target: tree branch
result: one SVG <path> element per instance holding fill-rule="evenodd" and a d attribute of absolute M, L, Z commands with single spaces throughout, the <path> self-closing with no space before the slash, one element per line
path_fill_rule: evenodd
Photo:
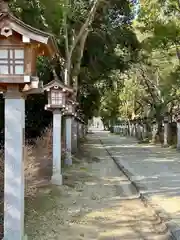
<path fill-rule="evenodd" d="M 94 16 L 96 12 L 98 7 L 101 0 L 95 0 L 95 1 L 90 11 L 86 20 L 80 30 L 77 36 L 76 36 L 72 45 L 69 52 L 69 55 L 72 56 L 72 52 L 73 52 L 76 46 L 83 34 L 86 29 L 90 25 L 94 18 Z"/>

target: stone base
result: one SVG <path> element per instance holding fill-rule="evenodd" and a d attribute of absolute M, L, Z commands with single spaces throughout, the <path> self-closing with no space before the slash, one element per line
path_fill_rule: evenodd
<path fill-rule="evenodd" d="M 72 156 L 66 156 L 65 159 L 65 164 L 71 166 L 72 164 Z"/>
<path fill-rule="evenodd" d="M 170 146 L 167 144 L 163 144 L 164 149 L 165 148 L 168 148 Z"/>
<path fill-rule="evenodd" d="M 54 186 L 55 185 L 61 186 L 63 183 L 63 179 L 62 174 L 54 174 L 51 178 L 51 182 Z"/>
<path fill-rule="evenodd" d="M 176 149 L 179 153 L 180 151 L 180 146 L 177 146 Z"/>
<path fill-rule="evenodd" d="M 26 235 L 25 234 L 22 238 L 22 240 L 28 240 L 28 236 Z M 4 238 L 1 240 L 6 240 Z"/>

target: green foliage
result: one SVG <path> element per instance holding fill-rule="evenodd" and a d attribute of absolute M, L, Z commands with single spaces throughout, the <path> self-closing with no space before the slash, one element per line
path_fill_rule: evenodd
<path fill-rule="evenodd" d="M 87 119 L 100 112 L 105 119 L 107 114 L 111 120 L 118 117 L 120 107 L 119 105 L 121 89 L 124 83 L 121 77 L 121 73 L 129 69 L 133 62 L 137 61 L 138 51 L 140 46 L 131 25 L 132 7 L 128 0 L 119 1 L 117 0 L 111 0 L 106 3 L 101 1 L 93 22 L 89 28 L 89 34 L 86 42 L 82 60 L 78 77 L 79 82 L 78 99 Z M 65 37 L 64 26 L 66 25 L 69 37 L 76 35 L 87 18 L 92 2 L 84 0 L 74 0 L 70 1 L 66 0 L 12 0 L 10 6 L 14 15 L 21 19 L 26 23 L 39 29 L 53 33 L 57 39 L 62 57 L 65 57 Z M 33 136 L 40 133 L 43 128 L 49 124 L 52 118 L 51 114 L 43 110 L 47 100 L 45 95 L 32 96 L 27 97 L 26 106 L 26 126 L 28 136 L 33 131 Z M 52 80 L 52 67 L 50 63 L 47 59 L 39 58 L 37 64 L 38 75 L 45 84 Z M 55 68 L 59 76 L 63 79 L 62 66 L 56 64 Z M 73 66 L 76 62 L 77 51 L 73 52 Z M 64 22 L 65 14 L 68 21 Z M 3 104 L 3 100 L 0 100 L 0 104 Z M 1 116 L 3 116 L 3 107 L 2 110 Z"/>
<path fill-rule="evenodd" d="M 180 56 L 179 50 L 180 34 L 179 20 L 180 6 L 179 1 L 171 0 L 164 0 L 166 1 L 156 0 L 150 1 L 142 0 L 140 13 L 137 19 L 134 23 L 134 30 L 140 42 L 141 49 L 136 57 L 136 64 L 133 64 L 131 68 L 127 72 L 126 76 L 123 77 L 124 84 L 119 94 L 119 114 L 124 117 L 133 118 L 139 116 L 156 117 L 159 121 L 167 111 L 171 113 L 178 107 L 180 88 L 179 66 Z"/>

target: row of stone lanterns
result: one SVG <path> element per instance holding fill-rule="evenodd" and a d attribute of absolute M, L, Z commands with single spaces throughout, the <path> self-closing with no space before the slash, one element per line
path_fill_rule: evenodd
<path fill-rule="evenodd" d="M 147 123 L 151 121 L 152 139 L 156 136 L 158 129 L 158 124 L 156 120 L 157 119 L 151 119 L 151 120 L 146 117 L 141 119 L 139 118 L 132 120 L 129 121 L 129 123 L 124 121 L 124 123 L 122 123 L 113 127 L 113 132 L 118 133 L 125 135 L 136 136 L 139 140 L 148 138 L 148 134 Z M 168 145 L 169 127 L 170 120 L 170 116 L 169 113 L 165 113 L 164 117 L 162 119 L 164 120 L 162 120 L 164 128 L 163 145 L 165 147 L 169 146 Z M 180 113 L 176 113 L 178 114 L 174 115 L 174 122 L 178 123 L 177 124 L 177 147 L 178 151 L 180 148 Z"/>
<path fill-rule="evenodd" d="M 28 94 L 40 93 L 43 91 L 42 86 L 36 74 L 36 58 L 41 55 L 46 55 L 50 57 L 54 57 L 58 51 L 57 45 L 53 36 L 31 27 L 25 24 L 10 13 L 8 6 L 8 1 L 0 1 L 0 11 L 1 15 L 0 22 L 0 90 L 3 92 L 5 100 L 5 154 L 4 187 L 4 240 L 22 240 L 24 237 L 24 157 L 25 135 L 25 99 Z"/>
<path fill-rule="evenodd" d="M 66 163 L 72 164 L 71 151 L 71 125 L 74 102 L 69 99 L 74 91 L 57 80 L 52 81 L 43 88 L 43 84 L 36 75 L 36 60 L 38 56 L 46 56 L 53 58 L 59 55 L 56 41 L 52 35 L 34 28 L 26 24 L 15 17 L 10 13 L 7 0 L 0 0 L 0 91 L 3 95 L 5 99 L 5 153 L 4 194 L 4 240 L 21 240 L 25 238 L 24 231 L 24 157 L 25 135 L 25 99 L 28 94 L 36 94 L 44 92 L 44 90 L 48 92 L 48 103 L 45 108 L 53 112 L 53 171 L 52 182 L 56 184 L 62 184 L 61 161 L 61 122 L 62 114 L 65 114 L 69 122 L 66 128 L 66 147 L 69 152 L 66 157 Z"/>

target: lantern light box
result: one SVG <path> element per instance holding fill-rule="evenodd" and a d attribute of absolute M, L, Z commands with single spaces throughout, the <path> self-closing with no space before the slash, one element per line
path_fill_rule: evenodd
<path fill-rule="evenodd" d="M 69 100 L 67 97 L 66 101 L 67 100 L 65 112 L 65 115 L 70 115 L 75 116 L 76 111 L 76 107 L 80 104 L 79 103 L 69 98 Z"/>
<path fill-rule="evenodd" d="M 74 113 L 74 109 L 72 103 L 69 102 L 66 107 L 66 113 L 65 111 L 66 115 L 72 115 Z"/>
<path fill-rule="evenodd" d="M 46 111 L 47 109 L 51 110 L 56 109 L 62 109 L 66 107 L 66 94 L 73 91 L 72 89 L 64 85 L 61 81 L 57 80 L 55 80 L 51 81 L 51 82 L 44 86 L 44 90 L 47 91 L 48 95 L 48 105 L 45 106 Z"/>

